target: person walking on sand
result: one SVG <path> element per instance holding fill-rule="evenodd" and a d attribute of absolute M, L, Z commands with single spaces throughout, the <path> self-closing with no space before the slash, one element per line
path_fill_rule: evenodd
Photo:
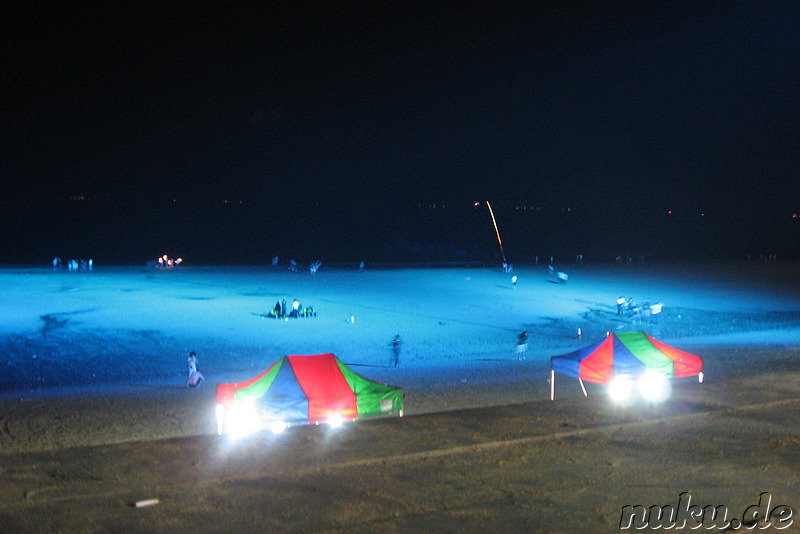
<path fill-rule="evenodd" d="M 527 350 L 528 342 L 528 335 L 527 331 L 522 331 L 517 337 L 516 346 L 518 361 L 525 361 L 526 357 L 525 355 Z"/>
<path fill-rule="evenodd" d="M 392 350 L 392 354 L 391 367 L 397 367 L 399 362 L 400 350 L 402 343 L 401 339 L 399 334 L 395 335 L 390 344 Z"/>
<path fill-rule="evenodd" d="M 517 283 L 518 278 L 517 275 L 513 275 L 511 279 L 513 289 L 516 289 Z"/>
<path fill-rule="evenodd" d="M 187 360 L 189 375 L 187 381 L 187 387 L 194 388 L 198 388 L 205 380 L 202 374 L 198 370 L 198 360 L 194 351 L 191 351 Z"/>

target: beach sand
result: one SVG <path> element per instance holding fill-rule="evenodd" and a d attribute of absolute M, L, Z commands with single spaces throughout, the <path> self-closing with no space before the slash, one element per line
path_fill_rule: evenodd
<path fill-rule="evenodd" d="M 627 504 L 677 504 L 680 493 L 689 491 L 697 504 L 729 506 L 731 516 L 738 516 L 764 492 L 795 510 L 800 506 L 797 407 L 800 396 L 800 288 L 798 264 L 741 263 L 701 265 L 567 265 L 569 284 L 555 284 L 541 265 L 518 268 L 516 289 L 507 273 L 486 268 L 326 268 L 314 275 L 264 267 L 97 268 L 92 272 L 57 272 L 42 268 L 0 269 L 3 359 L 0 364 L 0 443 L 1 479 L 0 522 L 14 532 L 214 532 L 229 530 L 272 532 L 468 531 L 603 532 L 619 529 L 620 511 Z M 298 427 L 276 437 L 259 434 L 235 443 L 215 435 L 214 383 L 241 381 L 258 374 L 283 355 L 331 352 L 367 378 L 405 388 L 406 417 L 355 422 L 332 434 L 325 427 Z M 676 380 L 671 399 L 660 405 L 614 406 L 600 386 L 588 384 L 588 398 L 573 379 L 557 377 L 555 402 L 549 401 L 549 358 L 601 340 L 607 332 L 640 330 L 704 359 L 706 381 Z M 616 316 L 615 301 L 619 295 L 665 304 L 659 324 Z M 297 299 L 318 311 L 316 317 L 282 322 L 265 317 L 276 299 Z M 185 388 L 188 351 L 196 350 L 207 382 L 200 390 Z M 527 360 L 518 362 L 513 341 L 522 329 L 530 335 Z M 389 367 L 391 338 L 399 333 L 403 341 L 399 367 Z M 141 509 L 130 504 L 156 498 Z"/>

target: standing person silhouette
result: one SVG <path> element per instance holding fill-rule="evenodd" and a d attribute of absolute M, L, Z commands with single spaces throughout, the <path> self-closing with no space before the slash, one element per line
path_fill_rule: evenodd
<path fill-rule="evenodd" d="M 199 387 L 205 380 L 202 374 L 198 370 L 198 360 L 196 354 L 196 352 L 192 351 L 187 359 L 188 370 L 189 374 L 187 382 L 187 387 L 195 388 Z"/>
<path fill-rule="evenodd" d="M 525 355 L 527 350 L 528 344 L 528 336 L 527 331 L 522 331 L 517 337 L 516 346 L 518 361 L 525 361 L 526 357 Z"/>
<path fill-rule="evenodd" d="M 395 335 L 390 344 L 392 349 L 392 355 L 391 366 L 396 368 L 399 362 L 400 350 L 402 343 L 401 339 L 399 334 Z"/>

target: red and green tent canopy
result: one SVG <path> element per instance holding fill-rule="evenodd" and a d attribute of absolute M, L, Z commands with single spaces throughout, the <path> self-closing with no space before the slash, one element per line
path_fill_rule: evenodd
<path fill-rule="evenodd" d="M 703 375 L 703 361 L 700 357 L 669 346 L 640 331 L 610 334 L 600 342 L 571 353 L 551 358 L 551 399 L 553 395 L 553 387 L 554 374 L 558 373 L 585 381 L 601 384 L 608 384 L 615 375 L 641 376 L 646 370 L 653 370 L 667 378 Z"/>
<path fill-rule="evenodd" d="M 404 394 L 402 389 L 382 384 L 368 379 L 352 371 L 333 354 L 328 353 L 316 355 L 292 355 L 283 357 L 262 373 L 244 382 L 217 385 L 217 404 L 227 409 L 233 408 L 240 403 L 254 403 L 265 418 L 292 424 L 312 424 L 326 421 L 334 417 L 349 420 L 398 413 L 402 415 Z"/>

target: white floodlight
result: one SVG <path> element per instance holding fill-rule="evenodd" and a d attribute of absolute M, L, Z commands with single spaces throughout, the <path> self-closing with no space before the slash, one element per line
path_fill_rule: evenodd
<path fill-rule="evenodd" d="M 618 375 L 613 378 L 608 387 L 609 395 L 615 402 L 622 403 L 629 399 L 634 385 L 632 378 L 628 375 Z"/>
<path fill-rule="evenodd" d="M 226 413 L 225 429 L 228 434 L 235 438 L 240 438 L 256 432 L 260 429 L 260 422 L 255 403 L 251 402 L 242 402 L 237 404 Z"/>
<path fill-rule="evenodd" d="M 269 424 L 269 429 L 275 434 L 279 434 L 286 430 L 288 426 L 285 422 L 276 420 Z"/>
<path fill-rule="evenodd" d="M 332 416 L 328 418 L 326 422 L 330 427 L 335 429 L 340 427 L 344 424 L 344 420 L 341 416 L 337 414 Z"/>
<path fill-rule="evenodd" d="M 224 430 L 225 408 L 222 404 L 217 404 L 216 409 L 217 431 L 218 435 L 222 435 Z"/>
<path fill-rule="evenodd" d="M 651 402 L 659 402 L 664 400 L 670 395 L 670 384 L 667 378 L 662 373 L 649 369 L 638 379 L 638 389 L 643 398 Z"/>

